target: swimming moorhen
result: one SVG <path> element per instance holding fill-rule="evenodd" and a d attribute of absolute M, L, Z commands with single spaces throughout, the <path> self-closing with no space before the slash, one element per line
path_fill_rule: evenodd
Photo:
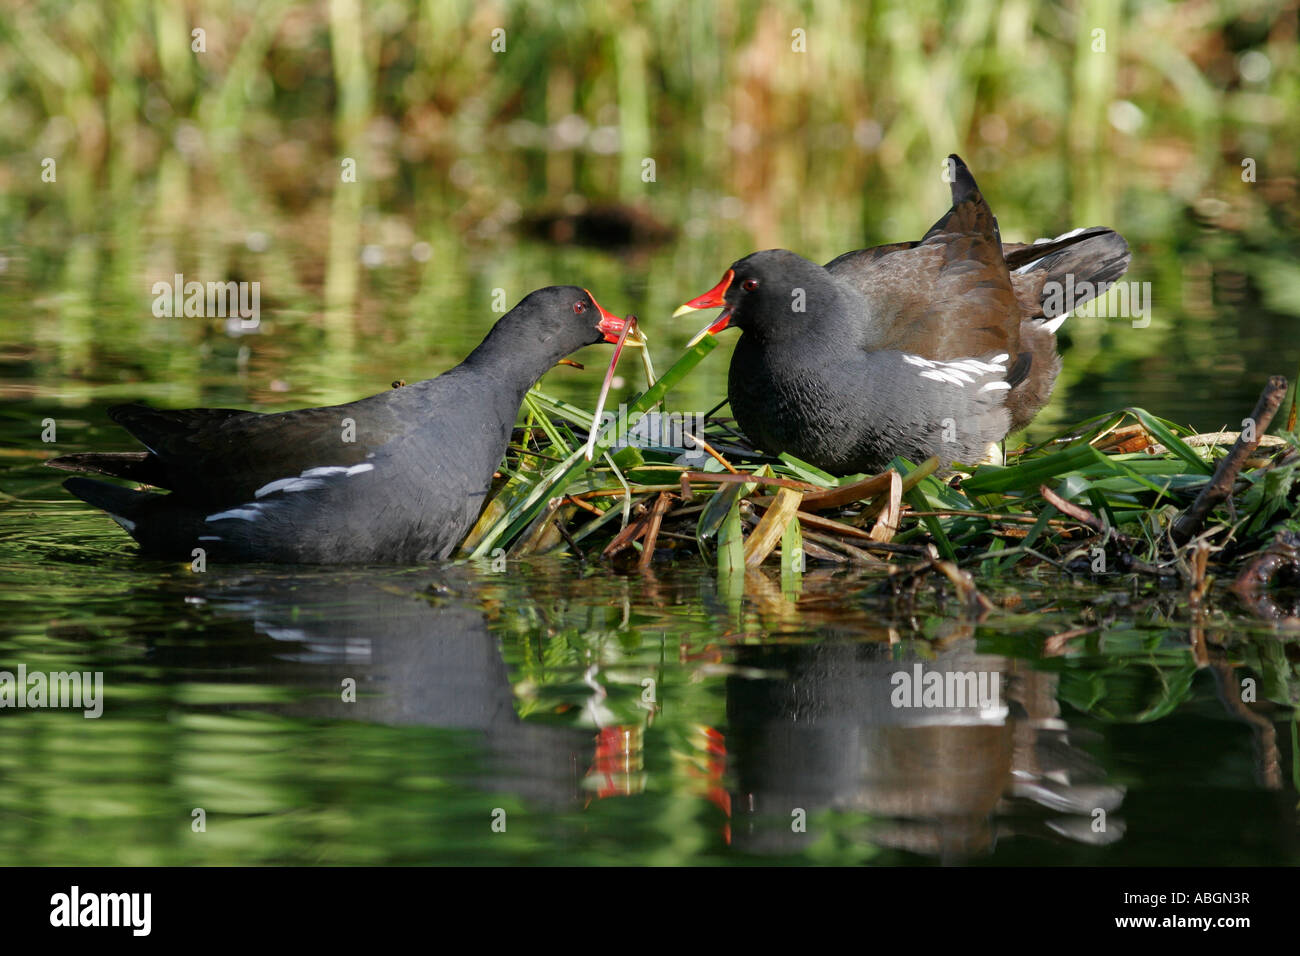
<path fill-rule="evenodd" d="M 845 253 L 822 267 L 784 249 L 756 252 L 734 263 L 717 286 L 678 309 L 675 316 L 702 309 L 725 309 L 696 339 L 733 325 L 743 331 L 730 363 L 728 397 L 738 425 L 757 447 L 769 453 L 786 452 L 837 475 L 879 471 L 899 454 L 917 462 L 936 454 L 946 470 L 953 462 L 976 464 L 1009 433 L 1026 425 L 1047 401 L 1061 366 L 1054 334 L 1072 309 L 1094 297 L 1098 282 L 1113 282 L 1125 272 L 1131 255 L 1124 239 L 1109 228 L 1085 228 L 1031 244 L 1003 244 L 993 215 L 965 164 L 954 154 L 950 159 L 952 208 L 920 239 Z M 1075 290 L 1072 301 L 1063 301 L 1062 288 Z"/>
<path fill-rule="evenodd" d="M 70 492 L 109 513 L 149 555 L 190 559 L 194 548 L 203 548 L 207 561 L 305 563 L 413 563 L 448 557 L 479 515 L 526 391 L 563 357 L 584 346 L 624 337 L 626 321 L 606 311 L 582 287 L 546 287 L 528 295 L 497 322 L 482 342 L 461 364 L 441 376 L 343 405 L 266 414 L 228 409 L 160 410 L 137 404 L 115 406 L 108 415 L 146 446 L 142 452 L 71 454 L 46 462 L 55 468 L 109 475 L 171 491 L 158 495 L 76 476 L 63 483 Z M 628 344 L 640 344 L 632 329 Z"/>

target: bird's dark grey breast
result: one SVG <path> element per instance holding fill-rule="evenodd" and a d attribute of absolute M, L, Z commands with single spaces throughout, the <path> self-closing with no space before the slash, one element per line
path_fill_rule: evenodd
<path fill-rule="evenodd" d="M 774 454 L 786 452 L 835 474 L 879 471 L 898 455 L 917 462 L 936 454 L 945 468 L 955 461 L 973 463 L 983 459 L 988 444 L 1004 436 L 1010 420 L 1003 403 L 1005 392 L 983 388 L 999 374 L 964 364 L 953 368 L 937 362 L 931 367 L 907 361 L 901 352 L 821 351 L 786 354 L 754 344 L 746 347 L 743 336 L 733 356 L 729 380 L 729 400 L 741 430 L 763 451 Z"/>

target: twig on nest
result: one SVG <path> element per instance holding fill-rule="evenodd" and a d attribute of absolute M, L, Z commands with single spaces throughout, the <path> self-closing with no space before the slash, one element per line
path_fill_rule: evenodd
<path fill-rule="evenodd" d="M 643 541 L 643 549 L 638 564 L 639 570 L 645 571 L 650 568 L 656 543 L 659 535 L 662 518 L 672 502 L 670 494 L 661 492 L 655 502 L 649 515 Z"/>
<path fill-rule="evenodd" d="M 1284 376 L 1272 376 L 1267 383 L 1251 416 L 1255 428 L 1241 433 L 1229 454 L 1221 460 L 1212 478 L 1201 491 L 1191 506 L 1173 524 L 1171 535 L 1176 545 L 1181 547 L 1199 533 L 1211 511 L 1231 495 L 1237 475 L 1258 446 L 1285 396 L 1288 386 Z"/>

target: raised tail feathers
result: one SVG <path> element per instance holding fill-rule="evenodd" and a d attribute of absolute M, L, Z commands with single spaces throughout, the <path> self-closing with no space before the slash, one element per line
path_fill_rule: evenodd
<path fill-rule="evenodd" d="M 1077 230 L 1049 240 L 1040 240 L 1032 244 L 1004 246 L 1004 253 L 1017 297 L 1032 317 L 1046 320 L 1047 331 L 1055 332 L 1073 310 L 1101 294 L 1125 273 L 1131 260 L 1131 250 L 1121 235 L 1106 227 L 1091 227 Z"/>

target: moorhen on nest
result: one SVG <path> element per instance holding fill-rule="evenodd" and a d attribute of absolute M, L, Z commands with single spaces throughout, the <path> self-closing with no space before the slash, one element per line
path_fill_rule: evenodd
<path fill-rule="evenodd" d="M 1096 283 L 1116 281 L 1126 270 L 1131 255 L 1124 239 L 1108 228 L 1085 228 L 1031 244 L 1002 244 L 994 216 L 963 161 L 950 155 L 952 207 L 921 239 L 845 253 L 822 267 L 786 250 L 759 251 L 735 262 L 715 288 L 680 307 L 675 316 L 702 309 L 725 309 L 697 338 L 734 326 L 743 331 L 729 366 L 728 398 L 738 425 L 757 447 L 772 454 L 786 452 L 837 475 L 880 471 L 897 455 L 918 462 L 937 455 L 945 469 L 955 462 L 974 464 L 986 458 L 1009 433 L 1025 426 L 1047 402 L 1061 366 L 1054 335 L 1071 310 L 1096 295 Z M 1062 305 L 1061 288 L 1079 291 Z"/>
<path fill-rule="evenodd" d="M 560 359 L 582 347 L 604 341 L 640 344 L 639 333 L 601 307 L 585 289 L 570 286 L 545 288 L 531 293 L 500 319 L 477 348 L 460 365 L 438 377 L 347 404 L 267 414 L 227 409 L 160 410 L 133 403 L 110 408 L 108 415 L 146 446 L 142 452 L 72 454 L 46 462 L 59 469 L 108 475 L 169 490 L 171 494 L 155 494 L 79 477 L 63 482 L 68 491 L 109 513 L 149 555 L 190 559 L 194 548 L 203 548 L 208 560 L 325 564 L 350 563 L 412 563 L 444 558 L 460 543 L 482 509 L 495 471 L 503 458 L 523 396 Z"/>

